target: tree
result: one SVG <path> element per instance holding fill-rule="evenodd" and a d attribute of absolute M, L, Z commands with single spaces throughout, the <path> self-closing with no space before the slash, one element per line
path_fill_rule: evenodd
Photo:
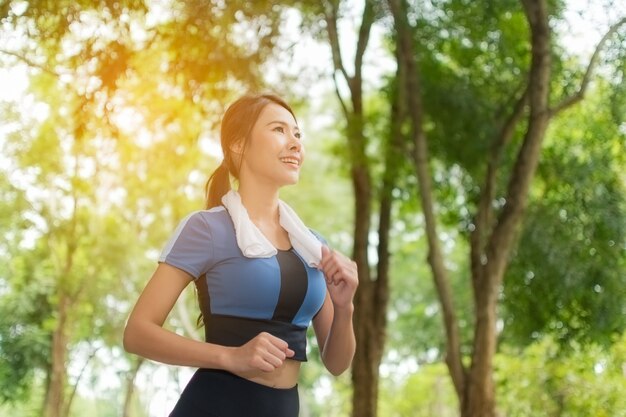
<path fill-rule="evenodd" d="M 147 276 L 145 262 L 131 262 L 133 256 L 145 260 L 145 252 L 153 248 L 155 236 L 163 242 L 166 228 L 179 221 L 192 199 L 201 200 L 201 179 L 197 174 L 198 190 L 190 195 L 188 179 L 193 166 L 211 167 L 212 161 L 196 149 L 203 131 L 211 131 L 225 102 L 245 89 L 260 85 L 261 65 L 272 51 L 280 22 L 280 10 L 269 8 L 267 2 L 179 2 L 155 24 L 147 23 L 149 7 L 141 1 L 103 2 L 5 2 L 0 9 L 4 30 L 24 33 L 28 42 L 10 44 L 0 53 L 6 60 L 25 63 L 32 70 L 31 91 L 39 102 L 48 104 L 45 120 L 13 137 L 8 154 L 16 172 L 27 178 L 19 191 L 36 190 L 40 193 L 26 199 L 31 206 L 21 212 L 37 219 L 36 225 L 18 222 L 6 225 L 3 233 L 35 232 L 37 252 L 23 249 L 7 273 L 8 294 L 3 308 L 11 307 L 21 283 L 43 290 L 22 293 L 44 298 L 35 310 L 44 326 L 40 330 L 49 343 L 32 345 L 43 352 L 46 389 L 42 415 L 56 417 L 68 413 L 72 396 L 67 397 L 69 354 L 82 341 L 102 340 L 115 345 L 127 312 L 112 309 L 110 304 L 92 301 L 104 299 L 115 306 L 136 293 L 140 278 Z M 13 355 L 12 346 L 22 344 L 32 332 L 14 332 L 33 324 L 30 311 L 9 327 L 10 332 L 0 340 L 3 357 Z M 36 274 L 19 268 L 17 260 L 30 256 L 48 268 L 36 268 Z M 255 30 L 259 35 L 253 43 L 231 34 L 236 31 Z M 27 355 L 19 357 L 29 361 L 27 369 L 41 365 Z M 154 213 L 162 217 L 164 227 L 154 227 Z M 169 166 L 168 178 L 163 178 L 163 166 Z M 126 232 L 140 240 L 129 243 Z M 129 115 L 145 124 L 129 123 Z"/>
<path fill-rule="evenodd" d="M 383 124 L 388 131 L 379 132 L 385 138 L 377 143 L 382 155 L 379 161 L 381 174 L 380 186 L 375 186 L 373 180 L 377 167 L 368 152 L 374 141 L 368 135 L 368 122 L 374 118 L 365 111 L 366 98 L 363 91 L 363 61 L 373 25 L 382 13 L 376 2 L 365 0 L 358 32 L 353 64 L 353 73 L 350 75 L 344 63 L 338 28 L 342 2 L 330 1 L 324 3 L 323 15 L 333 60 L 333 76 L 337 96 L 345 123 L 347 146 L 347 157 L 354 194 L 354 215 L 353 258 L 357 264 L 359 276 L 359 286 L 354 300 L 355 310 L 354 322 L 357 347 L 352 367 L 352 416 L 377 416 L 379 368 L 382 359 L 386 334 L 387 310 L 389 297 L 390 233 L 392 222 L 393 191 L 402 166 L 401 159 L 405 138 L 400 123 Z M 382 119 L 389 113 L 389 120 L 402 119 L 406 112 L 403 88 L 397 88 L 390 93 L 385 103 L 389 108 Z M 377 215 L 377 243 L 371 241 L 373 213 Z M 348 85 L 348 97 L 344 98 L 340 91 L 341 85 Z M 369 248 L 376 248 L 376 263 L 371 260 Z M 399 67 L 398 78 L 403 77 L 403 68 Z M 377 213 L 371 209 L 377 205 Z"/>
<path fill-rule="evenodd" d="M 519 91 L 509 100 L 508 115 L 500 125 L 492 127 L 493 136 L 483 182 L 470 227 L 470 259 L 475 321 L 470 363 L 467 368 L 463 361 L 461 340 L 447 272 L 440 247 L 429 167 L 430 160 L 425 125 L 426 110 L 424 106 L 420 63 L 416 59 L 420 48 L 416 42 L 415 29 L 409 22 L 409 6 L 406 1 L 389 0 L 389 7 L 393 15 L 399 56 L 398 65 L 405 66 L 407 73 L 406 85 L 409 113 L 414 141 L 413 156 L 429 247 L 428 261 L 432 271 L 442 309 L 446 334 L 446 362 L 459 400 L 462 416 L 495 416 L 495 390 L 493 380 L 493 359 L 496 349 L 496 311 L 500 288 L 516 239 L 528 198 L 529 189 L 538 164 L 541 146 L 551 120 L 559 113 L 583 99 L 599 52 L 607 41 L 626 22 L 624 18 L 611 28 L 599 44 L 577 90 L 560 98 L 555 105 L 551 103 L 550 86 L 553 81 L 552 68 L 551 28 L 549 22 L 551 8 L 546 1 L 523 0 L 521 3 L 528 27 L 530 64 Z M 510 152 L 511 141 L 519 131 L 521 143 L 508 174 L 509 181 L 503 191 L 503 202 L 497 211 L 493 205 L 499 192 L 497 180 L 502 168 L 507 167 L 502 162 L 503 153 Z"/>

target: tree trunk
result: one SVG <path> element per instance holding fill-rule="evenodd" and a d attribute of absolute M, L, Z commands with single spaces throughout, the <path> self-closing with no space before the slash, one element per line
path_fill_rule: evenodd
<path fill-rule="evenodd" d="M 409 24 L 407 20 L 408 8 L 406 0 L 389 0 L 388 4 L 393 16 L 396 33 L 397 65 L 404 68 L 406 72 L 406 104 L 411 122 L 414 145 L 413 154 L 413 161 L 418 182 L 419 193 L 426 229 L 429 251 L 427 260 L 431 268 L 440 303 L 442 307 L 444 327 L 446 332 L 446 363 L 457 395 L 460 399 L 465 388 L 466 371 L 462 363 L 460 335 L 447 272 L 444 263 L 438 236 L 429 169 L 428 148 L 427 139 L 422 126 L 423 110 L 418 68 L 414 53 L 414 46 Z"/>
<path fill-rule="evenodd" d="M 324 2 L 324 12 L 335 72 L 340 73 L 347 83 L 350 91 L 350 108 L 343 99 L 336 84 L 337 95 L 347 122 L 347 135 L 351 168 L 351 175 L 355 199 L 355 217 L 353 258 L 357 265 L 359 277 L 359 285 L 355 298 L 354 327 L 357 347 L 352 367 L 352 415 L 356 417 L 377 417 L 379 366 L 382 359 L 386 322 L 385 318 L 388 295 L 388 285 L 386 276 L 372 277 L 368 256 L 372 196 L 371 175 L 366 153 L 366 139 L 364 132 L 361 71 L 364 53 L 367 47 L 371 27 L 375 17 L 372 0 L 366 0 L 358 35 L 354 61 L 354 75 L 349 76 L 343 64 L 337 27 L 337 2 Z M 383 256 L 387 256 L 386 247 L 383 252 Z"/>
<path fill-rule="evenodd" d="M 64 403 L 65 399 L 64 394 L 66 379 L 67 340 L 66 329 L 69 300 L 65 294 L 61 293 L 58 305 L 58 314 L 56 326 L 52 335 L 52 356 L 50 377 L 46 392 L 43 414 L 43 417 L 62 417 L 62 413 L 64 409 Z"/>
<path fill-rule="evenodd" d="M 550 118 L 550 111 L 548 106 L 550 73 L 550 33 L 546 0 L 522 0 L 530 28 L 531 36 L 531 65 L 527 90 L 529 111 L 527 129 L 511 173 L 506 195 L 506 202 L 489 237 L 486 248 L 473 246 L 472 253 L 484 254 L 484 260 L 481 267 L 476 267 L 475 262 L 472 269 L 475 309 L 475 326 L 472 361 L 467 385 L 461 403 L 461 417 L 492 417 L 496 416 L 495 403 L 495 388 L 493 380 L 493 360 L 496 350 L 497 295 L 505 273 L 527 201 L 528 192 L 538 164 L 542 144 Z M 481 239 L 473 240 L 471 245 L 478 245 Z M 522 103 L 526 104 L 525 96 Z"/>
<path fill-rule="evenodd" d="M 90 354 L 83 366 L 73 385 L 70 395 L 65 404 L 65 408 L 63 414 L 65 416 L 69 416 L 71 411 L 71 407 L 80 383 L 85 371 L 89 365 L 91 361 L 96 355 L 100 348 L 96 347 Z"/>
<path fill-rule="evenodd" d="M 496 297 L 490 293 L 493 288 L 482 288 L 476 294 L 474 339 L 473 352 L 470 369 L 468 374 L 463 397 L 459 398 L 461 407 L 461 417 L 495 417 L 495 388 L 492 375 L 493 367 L 493 359 L 496 349 Z"/>

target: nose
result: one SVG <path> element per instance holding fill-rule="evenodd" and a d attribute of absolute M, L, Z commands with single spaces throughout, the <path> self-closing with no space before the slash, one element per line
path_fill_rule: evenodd
<path fill-rule="evenodd" d="M 289 144 L 288 145 L 288 149 L 291 151 L 298 151 L 298 152 L 302 149 L 302 145 L 301 141 L 297 138 L 295 136 L 291 135 L 291 139 Z"/>

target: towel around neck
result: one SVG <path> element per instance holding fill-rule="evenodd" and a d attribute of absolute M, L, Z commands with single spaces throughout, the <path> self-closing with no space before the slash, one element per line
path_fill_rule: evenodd
<path fill-rule="evenodd" d="M 235 230 L 237 243 L 244 256 L 251 258 L 267 258 L 277 255 L 277 250 L 259 229 L 251 220 L 238 192 L 231 190 L 222 197 L 222 202 L 231 217 Z M 314 267 L 318 266 L 321 260 L 321 248 L 322 244 L 317 238 L 306 226 L 291 207 L 280 199 L 278 203 L 279 213 L 279 223 L 287 232 L 292 246 L 309 266 Z"/>

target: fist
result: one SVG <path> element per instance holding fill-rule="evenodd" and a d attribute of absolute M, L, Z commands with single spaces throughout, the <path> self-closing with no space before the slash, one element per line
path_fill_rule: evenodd
<path fill-rule="evenodd" d="M 261 332 L 256 336 L 245 344 L 234 349 L 232 357 L 232 361 L 231 372 L 238 374 L 258 370 L 270 372 L 282 366 L 285 360 L 294 356 L 295 352 L 289 348 L 287 343 L 281 339 L 266 332 Z"/>
<path fill-rule="evenodd" d="M 324 274 L 330 296 L 335 308 L 343 308 L 351 305 L 358 285 L 358 275 L 356 263 L 344 255 L 337 251 L 329 249 L 327 246 L 322 246 L 322 259 L 318 267 Z"/>

